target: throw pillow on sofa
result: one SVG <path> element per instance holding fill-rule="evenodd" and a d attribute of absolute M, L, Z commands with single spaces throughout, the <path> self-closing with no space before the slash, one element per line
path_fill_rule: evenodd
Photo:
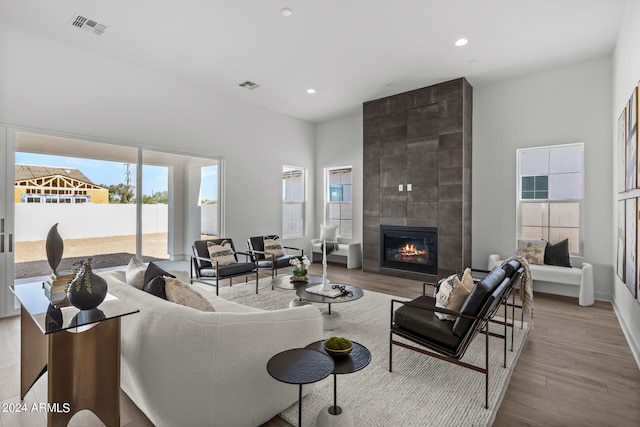
<path fill-rule="evenodd" d="M 155 277 L 145 284 L 142 290 L 145 292 L 149 293 L 165 300 L 167 300 L 167 297 L 165 289 L 165 278 L 162 276 Z"/>
<path fill-rule="evenodd" d="M 199 293 L 186 284 L 176 279 L 165 277 L 164 280 L 164 289 L 166 294 L 167 300 L 175 303 L 193 308 L 201 311 L 210 312 L 214 312 L 215 310 L 211 303 Z"/>
<path fill-rule="evenodd" d="M 153 279 L 157 277 L 162 277 L 166 276 L 168 277 L 175 278 L 174 275 L 166 271 L 154 263 L 150 262 L 145 272 L 144 277 L 144 283 L 145 285 Z"/>
<path fill-rule="evenodd" d="M 143 288 L 145 283 L 144 278 L 148 265 L 136 257 L 135 256 L 130 259 L 127 268 L 125 272 L 125 279 L 126 283 L 135 287 L 139 289 Z"/>
<path fill-rule="evenodd" d="M 527 240 L 519 239 L 518 244 L 517 255 L 525 259 L 529 264 L 544 265 L 544 259 L 546 246 L 547 242 L 543 240 Z"/>
<path fill-rule="evenodd" d="M 571 264 L 569 252 L 569 248 L 568 239 L 565 239 L 557 243 L 553 244 L 547 242 L 546 244 L 544 256 L 544 264 L 549 265 L 553 265 L 567 267 L 572 268 Z"/>
<path fill-rule="evenodd" d="M 284 250 L 278 238 L 270 238 L 264 237 L 264 251 L 267 253 L 266 259 L 269 260 L 272 258 L 268 254 L 273 254 L 276 259 L 285 255 Z"/>
<path fill-rule="evenodd" d="M 218 244 L 214 242 L 207 242 L 207 248 L 214 265 L 215 265 L 216 260 L 220 266 L 228 265 L 236 263 L 235 253 L 230 243 L 226 239 Z"/>

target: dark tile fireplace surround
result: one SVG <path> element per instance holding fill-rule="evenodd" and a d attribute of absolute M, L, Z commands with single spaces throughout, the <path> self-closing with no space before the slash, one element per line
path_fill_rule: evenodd
<path fill-rule="evenodd" d="M 436 85 L 363 103 L 364 129 L 363 265 L 363 271 L 429 281 L 460 271 L 471 263 L 471 156 L 472 88 L 464 77 Z M 391 236 L 391 241 L 399 247 L 384 249 L 382 234 L 390 225 L 392 229 L 400 225 L 400 236 L 405 236 L 407 230 L 420 229 L 436 230 L 436 238 L 420 236 L 408 238 L 404 245 L 395 240 L 398 236 Z M 427 249 L 419 248 L 420 244 L 436 246 Z"/>

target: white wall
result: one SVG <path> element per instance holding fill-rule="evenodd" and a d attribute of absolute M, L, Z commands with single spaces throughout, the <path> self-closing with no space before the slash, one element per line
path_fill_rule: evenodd
<path fill-rule="evenodd" d="M 183 82 L 26 31 L 0 22 L 0 123 L 113 141 L 120 143 L 187 154 L 224 157 L 224 211 L 226 237 L 232 237 L 239 248 L 245 249 L 245 240 L 252 235 L 281 233 L 281 168 L 283 164 L 294 164 L 308 168 L 310 176 L 314 176 L 314 124 L 262 109 Z M 309 221 L 313 222 L 315 196 L 311 185 L 309 196 Z"/>
<path fill-rule="evenodd" d="M 353 192 L 353 226 L 352 241 L 362 243 L 363 193 L 363 119 L 361 110 L 359 113 L 317 124 L 316 135 L 316 155 L 315 166 L 316 170 L 315 179 L 316 207 L 315 215 L 316 219 L 316 226 L 311 234 L 315 237 L 319 237 L 320 227 L 324 219 L 324 169 L 329 167 L 352 166 Z"/>
<path fill-rule="evenodd" d="M 516 149 L 521 148 L 577 142 L 584 142 L 585 170 L 584 224 L 584 259 L 573 259 L 574 264 L 583 261 L 593 263 L 596 299 L 609 299 L 611 293 L 614 249 L 610 228 L 602 225 L 612 223 L 613 219 L 611 206 L 612 174 L 611 73 L 611 58 L 602 58 L 504 81 L 495 84 L 474 88 L 473 127 L 473 168 L 472 261 L 474 266 L 486 266 L 488 254 L 495 253 L 505 256 L 515 254 L 516 247 Z M 578 287 L 556 285 L 555 293 L 577 296 Z"/>
<path fill-rule="evenodd" d="M 609 116 L 612 126 L 612 139 L 616 141 L 617 125 L 617 120 L 632 92 L 640 79 L 640 56 L 637 51 L 640 44 L 640 2 L 629 1 L 624 15 L 624 19 L 613 56 L 613 106 Z M 612 291 L 612 299 L 623 328 L 629 340 L 637 362 L 640 366 L 640 305 L 613 271 L 611 275 L 614 285 Z M 617 165 L 615 160 L 611 188 L 612 195 L 609 199 L 612 206 L 613 216 L 609 224 L 610 241 L 612 246 L 612 258 L 615 263 L 615 243 L 617 232 Z M 617 159 L 617 153 L 615 143 L 610 146 L 612 159 Z M 635 190 L 632 195 L 640 196 L 640 190 Z"/>

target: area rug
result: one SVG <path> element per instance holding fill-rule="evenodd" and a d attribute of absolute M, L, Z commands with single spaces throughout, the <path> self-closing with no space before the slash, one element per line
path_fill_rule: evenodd
<path fill-rule="evenodd" d="M 490 358 L 489 409 L 484 409 L 484 375 L 480 373 L 412 351 L 395 346 L 393 350 L 393 373 L 388 372 L 390 299 L 404 299 L 366 290 L 364 296 L 356 301 L 333 305 L 331 309 L 341 313 L 344 323 L 339 330 L 325 332 L 325 336 L 344 336 L 365 346 L 372 352 L 372 362 L 359 372 L 337 376 L 338 405 L 350 409 L 358 426 L 490 426 L 493 422 L 527 335 L 526 322 L 523 329 L 515 327 L 514 352 L 507 350 L 507 369 L 502 366 L 503 343 L 499 338 L 490 337 Z M 260 281 L 259 295 L 255 295 L 255 283 L 250 283 L 220 288 L 220 296 L 248 306 L 269 310 L 286 308 L 295 295 L 294 291 L 278 289 L 271 290 L 269 278 Z M 303 426 L 315 426 L 317 416 L 321 409 L 333 402 L 333 375 L 317 383 L 314 391 L 303 398 Z M 470 346 L 462 360 L 477 365 L 484 366 L 485 336 L 479 335 Z M 292 424 L 297 425 L 298 407 L 296 402 L 280 415 Z M 326 310 L 326 305 L 318 304 L 320 310 Z"/>

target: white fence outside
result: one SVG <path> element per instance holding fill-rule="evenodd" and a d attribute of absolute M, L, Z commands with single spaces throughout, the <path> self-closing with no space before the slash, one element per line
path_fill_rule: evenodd
<path fill-rule="evenodd" d="M 58 223 L 58 230 L 63 239 L 76 239 L 128 235 L 136 235 L 136 208 L 135 204 L 31 204 L 17 204 L 15 206 L 15 233 L 16 241 L 36 241 L 45 240 L 50 227 Z M 168 204 L 142 204 L 142 234 L 168 233 Z M 201 230 L 202 234 L 218 235 L 218 204 L 205 204 L 200 207 L 201 221 Z"/>
<path fill-rule="evenodd" d="M 136 235 L 136 206 L 132 204 L 33 204 L 15 204 L 15 231 L 16 241 L 34 241 L 45 240 L 50 227 L 58 223 L 58 230 L 63 239 L 76 239 L 125 235 Z M 142 208 L 142 234 L 153 233 L 166 233 L 168 229 L 168 206 L 164 204 L 144 204 Z"/>
<path fill-rule="evenodd" d="M 200 206 L 201 220 L 201 233 L 209 235 L 218 235 L 218 204 L 204 204 Z"/>

